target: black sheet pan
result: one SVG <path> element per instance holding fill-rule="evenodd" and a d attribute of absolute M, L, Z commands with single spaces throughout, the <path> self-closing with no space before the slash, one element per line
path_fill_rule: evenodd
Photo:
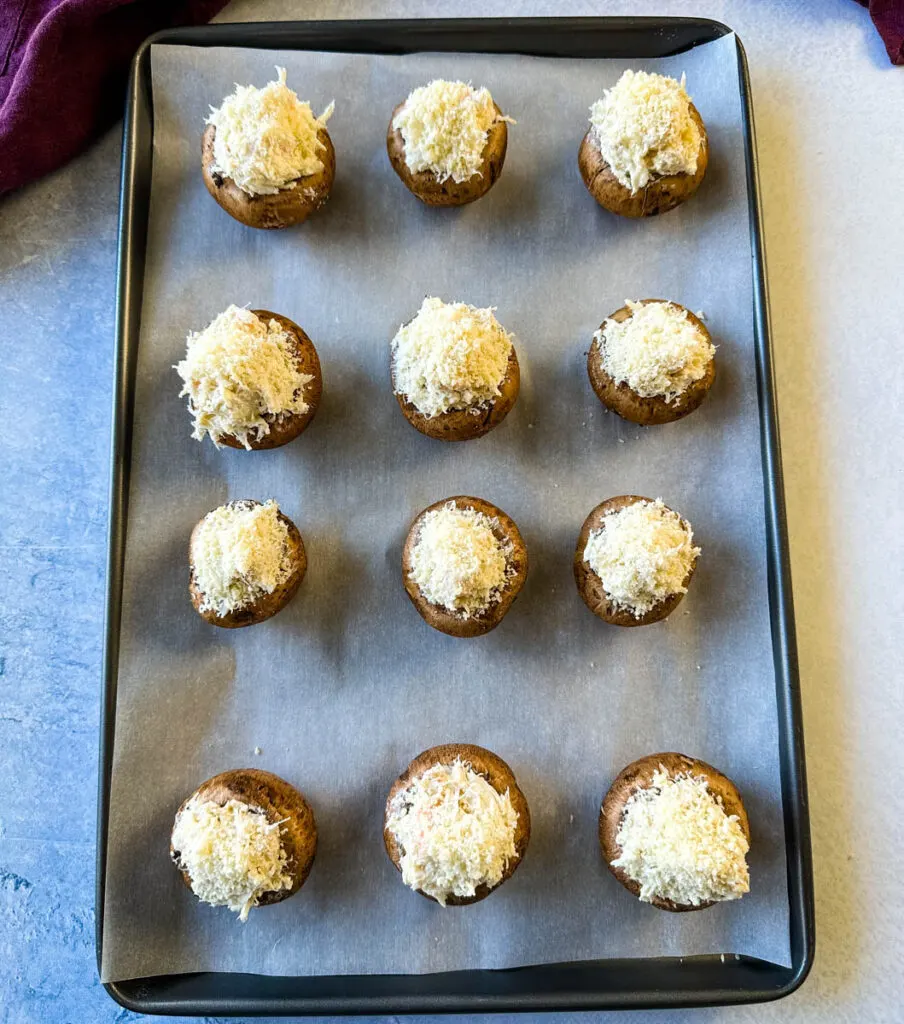
<path fill-rule="evenodd" d="M 806 978 L 814 956 L 813 886 L 798 674 L 777 415 L 773 379 L 767 290 L 752 105 L 746 59 L 738 41 L 749 201 L 757 380 L 764 479 L 770 615 L 774 657 L 790 911 L 790 968 L 751 957 L 705 956 L 681 958 L 607 959 L 493 971 L 478 970 L 428 975 L 313 977 L 272 977 L 244 974 L 201 973 L 136 979 L 104 986 L 115 1001 L 134 1011 L 153 1014 L 217 1016 L 378 1014 L 679 1007 L 757 1002 L 780 998 L 795 990 Z M 128 500 L 134 370 L 139 331 L 151 177 L 153 130 L 150 45 L 230 46 L 400 54 L 421 51 L 472 51 L 589 58 L 670 56 L 730 33 L 728 26 L 702 18 L 597 18 L 301 22 L 220 25 L 162 31 L 145 42 L 134 58 L 125 112 L 118 264 L 116 342 L 104 668 L 101 722 L 97 844 L 96 932 L 98 963 L 104 939 L 104 889 L 110 781 L 115 720 L 120 615 Z"/>

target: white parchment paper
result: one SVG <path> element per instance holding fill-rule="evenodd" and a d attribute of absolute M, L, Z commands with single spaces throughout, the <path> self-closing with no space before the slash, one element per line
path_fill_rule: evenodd
<path fill-rule="evenodd" d="M 753 347 L 750 244 L 735 41 L 731 36 L 675 58 L 629 64 L 686 77 L 708 129 L 713 157 L 699 195 L 682 209 L 645 222 L 624 221 L 599 210 L 580 181 L 576 157 L 590 105 L 630 62 L 462 55 L 392 57 L 159 46 L 152 51 L 155 129 L 152 203 L 135 404 L 132 469 L 106 888 L 103 978 L 208 970 L 285 974 L 416 973 L 605 957 L 745 953 L 788 964 L 788 914 L 772 658 L 767 606 L 761 470 Z M 615 774 L 631 759 L 660 750 L 678 750 L 709 760 L 738 782 L 753 828 L 750 896 L 697 914 L 669 915 L 637 902 L 608 875 L 596 841 L 599 801 Z M 444 910 L 404 888 L 382 847 L 384 797 L 395 775 L 422 749 L 449 740 L 485 744 L 510 762 L 531 805 L 534 835 L 515 878 L 478 906 Z M 218 771 L 252 765 L 272 770 L 303 789 L 315 809 L 321 842 L 313 871 L 301 894 L 240 924 L 227 910 L 198 905 L 168 860 L 168 836 L 177 805 L 203 780 Z M 186 337 L 232 302 L 279 311 L 301 324 L 315 342 L 323 364 L 324 400 L 313 426 L 296 443 L 272 452 L 219 451 L 193 441 L 175 370 Z M 237 82 L 264 85 L 276 64 L 288 67 L 290 84 L 319 111 L 335 98 L 336 184 L 328 205 L 302 227 L 281 232 L 247 230 L 221 211 L 203 188 L 198 161 L 204 116 Z M 520 399 L 504 424 L 482 440 L 456 445 L 424 439 L 403 420 L 389 387 L 388 342 L 427 294 L 498 307 L 498 317 L 515 335 L 523 375 Z M 524 535 L 531 563 L 527 584 L 501 627 L 485 637 L 463 642 L 432 631 L 410 606 L 400 580 L 400 549 L 410 521 L 426 504 L 459 492 L 485 497 L 511 514 Z M 703 552 L 689 597 L 666 623 L 635 630 L 611 628 L 587 612 L 574 587 L 570 560 L 583 518 L 599 500 L 623 492 L 659 496 L 690 519 Z M 718 380 L 702 410 L 676 424 L 643 430 L 604 412 L 587 383 L 584 360 L 593 330 L 626 298 L 667 297 L 704 312 L 718 346 Z M 514 119 L 504 174 L 486 198 L 461 210 L 428 210 L 408 194 L 389 166 L 383 141 L 390 111 L 413 87 L 439 75 L 483 83 Z M 228 498 L 273 496 L 300 527 L 309 555 L 309 573 L 292 605 L 268 623 L 232 632 L 207 626 L 188 603 L 186 546 L 195 520 Z"/>

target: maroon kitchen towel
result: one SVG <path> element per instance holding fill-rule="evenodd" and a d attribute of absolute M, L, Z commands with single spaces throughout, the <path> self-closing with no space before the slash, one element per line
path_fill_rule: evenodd
<path fill-rule="evenodd" d="M 0 0 L 0 194 L 12 190 L 62 165 L 122 114 L 125 83 L 130 60 L 143 40 L 158 29 L 207 21 L 225 5 L 226 0 Z"/>
<path fill-rule="evenodd" d="M 861 5 L 868 8 L 871 17 L 882 38 L 891 61 L 897 65 L 904 65 L 904 0 L 857 0 Z"/>

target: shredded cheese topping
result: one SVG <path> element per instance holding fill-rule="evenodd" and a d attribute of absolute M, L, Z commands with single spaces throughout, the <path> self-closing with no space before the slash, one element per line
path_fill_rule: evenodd
<path fill-rule="evenodd" d="M 493 308 L 478 308 L 462 303 L 445 303 L 437 297 L 427 297 L 413 320 L 401 326 L 392 342 L 394 384 L 396 391 L 413 404 L 419 412 L 430 417 L 456 409 L 470 409 L 478 413 L 481 407 L 499 396 L 512 348 L 512 337 L 497 321 Z"/>
<path fill-rule="evenodd" d="M 303 390 L 314 378 L 300 371 L 295 360 L 296 341 L 274 318 L 266 322 L 249 310 L 230 305 L 203 330 L 188 334 L 185 359 L 175 367 L 184 383 L 180 396 L 187 396 L 194 422 L 193 437 L 201 442 L 207 433 L 215 445 L 220 448 L 224 436 L 233 436 L 249 449 L 251 439 L 258 440 L 270 432 L 271 426 L 265 415 L 281 418 L 308 412 Z"/>
<path fill-rule="evenodd" d="M 701 139 L 699 127 L 690 114 L 690 98 L 685 89 L 685 76 L 680 81 L 654 73 L 626 70 L 613 88 L 608 90 L 590 107 L 590 119 L 596 144 L 618 181 L 633 194 L 657 177 L 683 173 L 692 174 L 696 172 Z"/>
<path fill-rule="evenodd" d="M 670 595 L 687 592 L 685 582 L 702 549 L 693 546 L 693 533 L 688 523 L 658 499 L 654 501 L 640 501 L 605 515 L 602 527 L 590 533 L 583 557 L 600 579 L 607 594 L 614 604 L 640 618 Z"/>
<path fill-rule="evenodd" d="M 626 383 L 638 394 L 644 397 L 661 396 L 669 403 L 686 391 L 690 385 L 704 377 L 715 354 L 715 349 L 709 340 L 689 318 L 686 309 L 668 302 L 654 302 L 642 303 L 625 300 L 631 315 L 622 322 L 607 318 L 594 337 L 598 344 L 600 361 L 604 371 L 618 383 Z"/>
<path fill-rule="evenodd" d="M 392 800 L 386 826 L 401 848 L 400 866 L 405 884 L 432 897 L 444 907 L 449 896 L 471 897 L 482 884 L 492 888 L 498 885 L 509 863 L 516 856 L 515 835 L 518 818 L 508 791 L 501 794 L 468 764 L 458 759 L 450 765 L 435 764 Z"/>
<path fill-rule="evenodd" d="M 507 559 L 511 552 L 511 543 L 500 543 L 493 531 L 499 528 L 499 521 L 471 508 L 460 509 L 451 500 L 441 508 L 427 512 L 422 519 L 416 542 L 412 547 L 410 576 L 427 600 L 465 618 L 480 612 L 499 601 L 501 591 L 512 574 Z"/>
<path fill-rule="evenodd" d="M 215 127 L 213 172 L 232 179 L 241 190 L 250 195 L 268 195 L 293 186 L 297 179 L 318 173 L 324 166 L 319 153 L 326 148 L 317 136 L 335 110 L 332 102 L 319 118 L 314 117 L 310 105 L 302 101 L 286 86 L 286 69 L 277 67 L 278 79 L 261 88 L 236 85 L 234 93 L 224 99 L 219 109 L 212 107 L 206 123 Z"/>
<path fill-rule="evenodd" d="M 233 799 L 222 805 L 192 798 L 177 817 L 172 836 L 172 844 L 177 865 L 189 873 L 192 891 L 201 901 L 214 906 L 228 906 L 244 922 L 263 893 L 288 889 L 294 884 L 287 869 L 287 856 L 280 839 L 280 823 L 270 823 L 264 811 Z"/>
<path fill-rule="evenodd" d="M 233 502 L 216 508 L 204 517 L 194 535 L 191 552 L 195 581 L 202 595 L 202 610 L 212 610 L 220 616 L 250 604 L 275 590 L 288 579 L 293 570 L 288 544 L 288 527 L 280 518 L 278 505 L 272 499 L 263 504 L 246 501 Z"/>
<path fill-rule="evenodd" d="M 486 88 L 474 89 L 468 84 L 460 81 L 452 82 L 438 79 L 413 91 L 393 119 L 393 128 L 401 132 L 404 143 L 405 162 L 412 173 L 431 171 L 440 182 L 451 178 L 458 184 L 480 174 L 489 130 L 498 117 L 491 95 Z"/>
<path fill-rule="evenodd" d="M 650 785 L 633 793 L 627 802 L 616 838 L 622 854 L 611 864 L 620 868 L 640 886 L 640 899 L 649 902 L 655 897 L 687 906 L 698 906 L 702 903 L 737 899 L 749 891 L 749 873 L 745 858 L 750 846 L 737 816 L 727 814 L 720 798 L 712 793 L 704 776 L 695 777 L 687 774 L 670 776 L 661 765 Z"/>

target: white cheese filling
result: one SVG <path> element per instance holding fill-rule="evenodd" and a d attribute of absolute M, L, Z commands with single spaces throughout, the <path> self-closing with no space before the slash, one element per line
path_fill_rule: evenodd
<path fill-rule="evenodd" d="M 231 305 L 203 330 L 188 334 L 185 359 L 175 366 L 184 383 L 180 396 L 188 396 L 189 408 L 194 420 L 193 438 L 202 441 L 206 433 L 218 448 L 225 436 L 233 436 L 246 447 L 270 432 L 271 426 L 265 415 L 278 419 L 306 413 L 309 407 L 304 398 L 305 388 L 314 378 L 300 371 L 296 362 L 297 342 L 274 318 L 266 322 L 249 310 Z"/>
<path fill-rule="evenodd" d="M 318 118 L 313 115 L 310 105 L 300 100 L 286 84 L 286 69 L 277 67 L 278 79 L 261 88 L 236 85 L 235 91 L 217 108 L 212 107 L 206 122 L 216 128 L 213 150 L 214 158 L 210 171 L 233 180 L 248 195 L 268 195 L 293 186 L 297 179 L 319 173 L 324 166 L 320 153 L 326 148 L 317 136 L 333 113 L 333 104 Z"/>
<path fill-rule="evenodd" d="M 457 759 L 452 765 L 437 764 L 416 778 L 409 788 L 396 795 L 391 804 L 386 826 L 401 849 L 400 867 L 405 884 L 432 897 L 444 906 L 450 896 L 471 897 L 482 884 L 492 888 L 499 884 L 510 861 L 516 856 L 515 837 L 518 820 L 508 790 L 502 795 L 468 764 Z"/>
<path fill-rule="evenodd" d="M 749 874 L 746 860 L 749 844 L 737 816 L 727 814 L 720 799 L 712 793 L 705 778 L 683 774 L 671 777 L 661 765 L 650 786 L 636 791 L 627 801 L 616 839 L 622 854 L 611 864 L 622 869 L 640 888 L 640 899 L 649 902 L 655 897 L 687 906 L 698 906 L 702 903 L 737 899 L 749 891 Z"/>
<path fill-rule="evenodd" d="M 427 297 L 413 320 L 401 326 L 391 344 L 393 360 L 393 380 L 395 389 L 421 413 L 430 417 L 456 409 L 468 409 L 478 413 L 480 408 L 500 395 L 500 387 L 505 377 L 512 348 L 511 336 L 498 322 L 492 308 L 478 308 L 462 303 L 445 303 L 437 297 Z"/>
<path fill-rule="evenodd" d="M 595 142 L 618 181 L 633 194 L 657 177 L 684 173 L 693 175 L 696 171 L 701 139 L 699 129 L 690 112 L 690 98 L 685 89 L 685 77 L 680 81 L 654 73 L 626 70 L 613 88 L 608 90 L 590 108 L 590 118 Z"/>
<path fill-rule="evenodd" d="M 501 592 L 512 574 L 508 559 L 511 554 L 511 543 L 500 543 L 493 531 L 499 528 L 498 520 L 474 509 L 458 509 L 452 501 L 440 508 L 427 512 L 422 519 L 416 541 L 412 548 L 410 576 L 427 600 L 465 618 L 484 611 L 499 600 Z"/>
<path fill-rule="evenodd" d="M 480 173 L 489 130 L 498 117 L 491 95 L 486 88 L 475 89 L 462 81 L 447 81 L 438 79 L 413 91 L 393 119 L 393 128 L 402 133 L 405 161 L 412 174 L 428 170 L 441 182 L 450 178 L 458 184 Z"/>
<path fill-rule="evenodd" d="M 654 501 L 640 501 L 605 515 L 601 528 L 591 532 L 584 550 L 584 559 L 600 579 L 608 597 L 617 606 L 640 618 L 670 595 L 687 593 L 686 581 L 702 549 L 693 546 L 693 533 L 688 523 L 658 499 Z"/>
<path fill-rule="evenodd" d="M 193 893 L 203 902 L 216 906 L 228 906 L 244 922 L 263 893 L 292 888 L 292 878 L 287 869 L 287 856 L 280 838 L 280 823 L 270 823 L 263 810 L 231 799 L 224 805 L 192 798 L 177 817 L 171 839 L 178 867 L 188 872 Z"/>
<path fill-rule="evenodd" d="M 206 515 L 194 533 L 191 551 L 195 582 L 202 595 L 202 611 L 212 610 L 221 616 L 251 604 L 265 595 L 272 593 L 289 578 L 294 568 L 288 545 L 288 527 L 280 517 L 278 505 L 272 499 L 262 504 L 240 501 L 218 507 Z"/>
<path fill-rule="evenodd" d="M 710 341 L 689 318 L 686 310 L 672 303 L 660 301 L 643 303 L 625 300 L 631 316 L 620 322 L 608 318 L 594 336 L 598 344 L 601 367 L 618 383 L 625 383 L 641 397 L 661 397 L 670 403 L 706 375 L 716 350 Z"/>

